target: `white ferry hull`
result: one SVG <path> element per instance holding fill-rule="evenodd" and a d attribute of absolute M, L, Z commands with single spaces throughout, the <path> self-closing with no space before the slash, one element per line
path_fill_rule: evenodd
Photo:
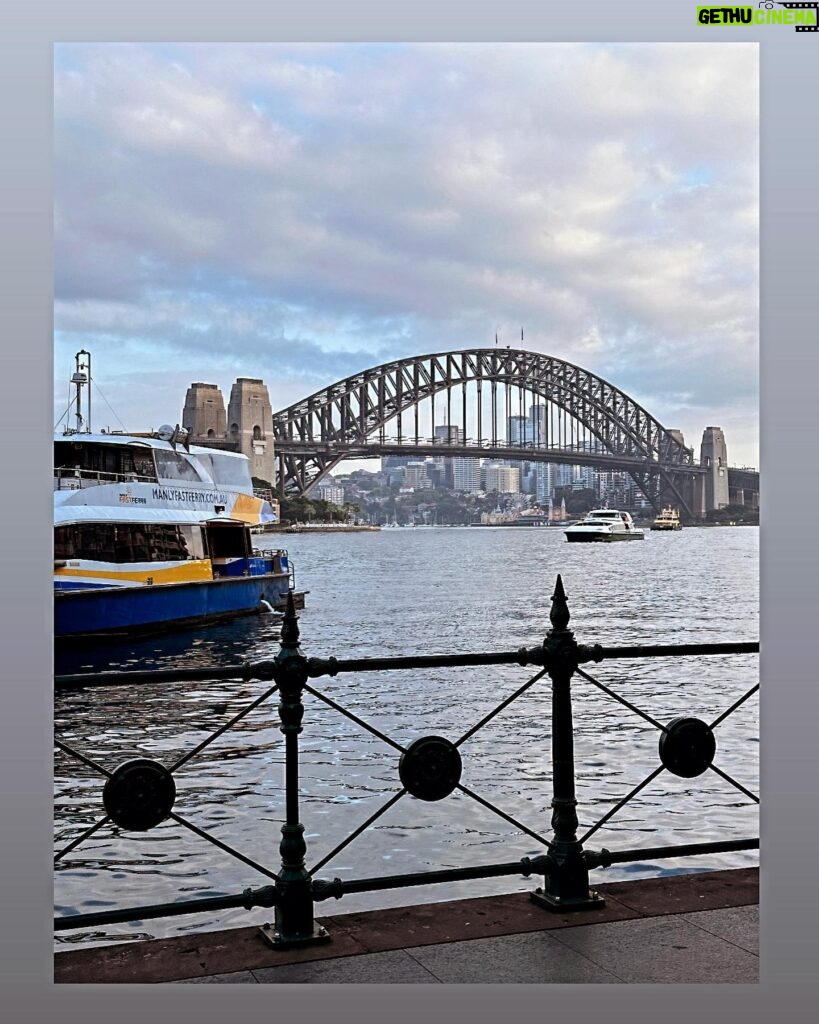
<path fill-rule="evenodd" d="M 608 543 L 620 541 L 643 540 L 643 530 L 636 527 L 629 513 L 608 509 L 591 510 L 584 520 L 568 527 L 564 532 L 568 543 Z"/>
<path fill-rule="evenodd" d="M 573 543 L 581 542 L 586 543 L 594 542 L 599 543 L 607 543 L 623 541 L 640 540 L 644 539 L 642 531 L 635 531 L 611 533 L 594 532 L 586 530 L 574 532 L 566 531 L 566 537 L 568 542 Z"/>

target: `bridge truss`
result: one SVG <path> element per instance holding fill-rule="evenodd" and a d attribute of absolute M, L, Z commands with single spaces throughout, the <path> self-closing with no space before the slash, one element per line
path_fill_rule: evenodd
<path fill-rule="evenodd" d="M 687 519 L 697 516 L 696 480 L 702 473 L 690 449 L 623 391 L 588 370 L 552 356 L 516 349 L 498 347 L 431 354 L 386 363 L 346 378 L 273 415 L 279 494 L 305 494 L 344 458 L 373 458 L 392 454 L 420 457 L 486 458 L 589 466 L 628 473 L 655 509 L 672 501 Z"/>

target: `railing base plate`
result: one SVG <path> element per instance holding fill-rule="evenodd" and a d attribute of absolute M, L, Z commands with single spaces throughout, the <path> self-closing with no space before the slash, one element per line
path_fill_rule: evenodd
<path fill-rule="evenodd" d="M 299 946 L 320 944 L 332 941 L 331 935 L 323 926 L 315 924 L 311 935 L 293 937 L 281 935 L 272 924 L 263 924 L 260 929 L 260 935 L 266 943 L 276 949 L 285 949 Z"/>
<path fill-rule="evenodd" d="M 570 898 L 565 899 L 545 893 L 539 888 L 533 892 L 529 893 L 531 901 L 552 912 L 571 912 L 580 910 L 597 909 L 605 907 L 605 900 L 597 891 L 589 890 L 588 898 Z"/>

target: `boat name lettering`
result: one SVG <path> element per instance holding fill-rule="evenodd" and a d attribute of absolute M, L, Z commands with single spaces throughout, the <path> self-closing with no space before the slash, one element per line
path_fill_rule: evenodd
<path fill-rule="evenodd" d="M 147 505 L 147 498 L 135 496 L 124 493 L 120 493 L 119 498 L 121 504 L 134 504 Z"/>
<path fill-rule="evenodd" d="M 152 496 L 156 499 L 171 501 L 178 501 L 199 502 L 211 504 L 227 504 L 227 499 L 225 495 L 218 492 L 195 491 L 153 487 Z"/>

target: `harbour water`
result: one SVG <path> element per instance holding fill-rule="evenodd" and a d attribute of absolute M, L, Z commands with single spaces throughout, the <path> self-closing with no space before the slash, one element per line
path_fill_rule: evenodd
<path fill-rule="evenodd" d="M 567 545 L 561 529 L 420 528 L 285 537 L 300 589 L 309 592 L 300 620 L 302 650 L 309 656 L 345 658 L 507 650 L 540 644 L 549 626 L 550 600 L 557 574 L 562 574 L 577 642 L 607 644 L 735 642 L 759 640 L 758 528 L 686 528 L 676 533 L 647 533 L 643 542 L 608 545 Z M 56 914 L 83 913 L 228 894 L 270 883 L 267 876 L 169 820 L 148 833 L 121 833 L 107 824 L 56 863 L 54 880 Z M 264 683 L 213 681 L 63 692 L 55 697 L 55 732 L 61 741 L 109 770 L 134 757 L 151 757 L 170 765 L 263 693 Z M 274 695 L 178 771 L 175 813 L 257 863 L 275 872 L 283 817 L 284 750 Z M 316 873 L 317 877 L 350 879 L 511 861 L 545 852 L 537 839 L 458 791 L 437 804 L 404 797 Z M 399 791 L 396 749 L 307 694 L 301 747 L 300 796 L 309 867 L 319 862 Z M 403 746 L 426 734 L 457 739 L 536 673 L 534 668 L 512 667 L 347 674 L 311 682 L 321 692 Z M 461 748 L 464 785 L 540 836 L 549 837 L 551 810 L 550 688 L 546 677 L 474 734 Z M 615 850 L 758 836 L 758 809 L 754 801 L 713 772 L 688 780 L 663 772 L 594 834 L 587 847 Z M 659 766 L 656 728 L 582 678 L 573 683 L 578 814 L 582 833 Z M 758 682 L 757 655 L 609 662 L 585 667 L 590 675 L 661 723 L 686 714 L 713 721 Z M 234 664 L 275 656 L 280 626 L 267 615 L 170 636 L 58 656 L 57 673 Z M 60 752 L 55 767 L 55 852 L 63 849 L 103 816 L 100 773 Z M 317 915 L 532 889 L 539 880 L 515 876 L 348 896 L 317 905 Z M 57 948 L 244 925 L 271 920 L 271 909 L 194 915 L 57 934 Z M 718 726 L 715 765 L 752 793 L 758 792 L 759 724 L 756 694 Z M 637 862 L 594 873 L 598 882 L 672 872 L 753 865 L 758 855 L 746 852 L 699 858 Z M 256 537 L 262 546 L 280 546 L 284 535 Z"/>

